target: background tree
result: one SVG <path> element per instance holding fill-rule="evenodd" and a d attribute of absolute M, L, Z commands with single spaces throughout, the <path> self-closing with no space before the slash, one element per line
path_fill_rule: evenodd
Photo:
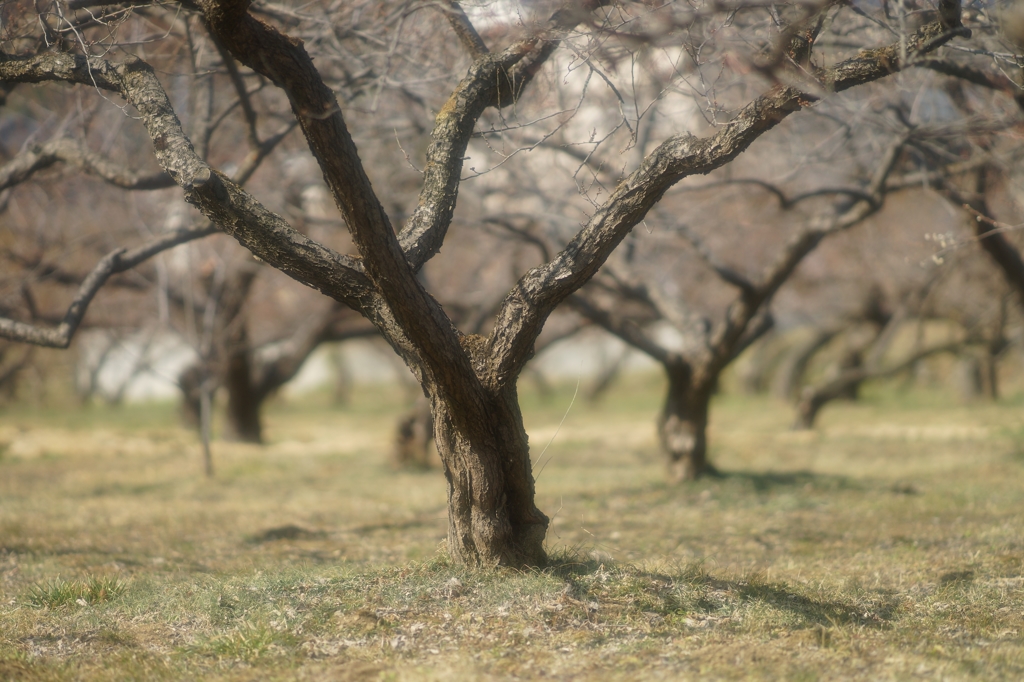
<path fill-rule="evenodd" d="M 707 428 L 710 402 L 723 372 L 737 357 L 774 325 L 770 305 L 775 295 L 823 238 L 857 225 L 883 207 L 886 194 L 886 182 L 900 155 L 904 142 L 900 138 L 887 149 L 867 186 L 848 189 L 819 188 L 792 198 L 770 183 L 763 183 L 778 200 L 784 213 L 775 221 L 803 223 L 784 214 L 797 210 L 804 201 L 836 193 L 842 198 L 788 235 L 784 249 L 755 277 L 749 277 L 728 264 L 685 225 L 665 225 L 663 229 L 677 232 L 722 281 L 738 291 L 731 301 L 723 307 L 714 321 L 689 307 L 683 299 L 665 294 L 666 283 L 680 286 L 660 273 L 652 273 L 652 257 L 637 259 L 631 250 L 609 263 L 593 282 L 569 300 L 581 313 L 661 364 L 668 379 L 668 391 L 658 423 L 659 440 L 670 461 L 670 477 L 675 481 L 688 480 L 716 471 L 707 459 Z M 679 341 L 659 339 L 654 323 L 669 323 L 679 335 Z M 670 262 L 678 259 L 671 248 L 661 247 Z M 758 212 L 762 221 L 767 222 L 763 208 Z M 671 220 L 661 213 L 658 222 Z"/>

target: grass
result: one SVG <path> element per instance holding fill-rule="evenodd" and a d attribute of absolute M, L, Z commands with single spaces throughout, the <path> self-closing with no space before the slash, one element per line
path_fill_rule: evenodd
<path fill-rule="evenodd" d="M 90 577 L 84 580 L 76 580 L 68 581 L 58 578 L 45 583 L 32 586 L 28 593 L 27 602 L 34 606 L 52 609 L 62 607 L 87 606 L 96 604 L 120 597 L 126 591 L 126 584 L 115 577 L 104 576 L 102 577 Z"/>
<path fill-rule="evenodd" d="M 553 565 L 542 571 L 468 572 L 448 561 L 442 546 L 446 523 L 444 481 L 438 472 L 392 472 L 386 463 L 394 417 L 403 404 L 401 391 L 368 389 L 351 408 L 335 409 L 315 400 L 273 405 L 268 416 L 269 445 L 263 448 L 216 442 L 217 476 L 205 481 L 196 438 L 173 425 L 173 405 L 72 412 L 18 409 L 0 416 L 0 680 L 260 679 L 420 680 L 443 679 L 893 679 L 1021 679 L 1024 675 L 1024 430 L 1017 400 L 964 407 L 939 398 L 873 390 L 863 403 L 830 406 L 815 433 L 790 432 L 790 409 L 759 398 L 722 395 L 714 406 L 711 456 L 727 475 L 678 487 L 666 486 L 652 429 L 661 389 L 654 380 L 633 379 L 596 407 L 578 399 L 559 429 L 574 387 L 543 397 L 523 387 L 524 412 L 536 454 L 551 441 L 538 482 L 538 503 L 552 518 L 548 541 Z"/>

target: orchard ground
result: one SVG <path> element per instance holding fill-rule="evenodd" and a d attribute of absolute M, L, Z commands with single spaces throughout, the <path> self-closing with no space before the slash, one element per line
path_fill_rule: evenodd
<path fill-rule="evenodd" d="M 935 393 L 876 388 L 859 404 L 830 404 L 814 432 L 793 432 L 791 408 L 765 399 L 723 395 L 713 405 L 710 455 L 725 476 L 675 487 L 667 485 L 652 426 L 663 390 L 657 376 L 628 378 L 595 407 L 576 397 L 572 384 L 543 399 L 524 386 L 524 411 L 536 463 L 539 507 L 552 517 L 547 543 L 552 565 L 547 570 L 467 572 L 445 558 L 445 486 L 440 471 L 394 472 L 387 462 L 395 419 L 406 398 L 398 388 L 363 388 L 344 409 L 313 397 L 272 405 L 267 418 L 270 444 L 264 448 L 214 442 L 215 478 L 204 479 L 196 437 L 177 426 L 173 405 L 69 409 L 4 408 L 0 424 L 0 680 L 207 679 L 211 680 L 638 679 L 1023 679 L 1024 669 L 1024 397 L 964 406 Z"/>

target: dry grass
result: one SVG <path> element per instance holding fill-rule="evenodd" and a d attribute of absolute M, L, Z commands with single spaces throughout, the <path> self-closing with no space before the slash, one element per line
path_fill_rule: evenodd
<path fill-rule="evenodd" d="M 715 406 L 712 455 L 728 476 L 681 487 L 666 487 L 651 428 L 660 388 L 640 381 L 621 388 L 609 404 L 596 408 L 576 403 L 548 451 L 538 485 L 539 505 L 554 518 L 548 543 L 555 560 L 547 571 L 468 573 L 449 564 L 438 548 L 445 532 L 444 485 L 439 473 L 392 473 L 385 462 L 398 395 L 369 391 L 348 411 L 307 405 L 276 405 L 269 416 L 270 447 L 215 444 L 216 480 L 202 479 L 196 439 L 174 426 L 173 408 L 6 413 L 0 422 L 0 680 L 226 679 L 763 679 L 1024 679 L 1024 435 L 1018 404 L 953 407 L 934 396 L 877 394 L 864 404 L 829 408 L 817 433 L 789 432 L 790 410 L 764 401 L 724 396 Z M 548 443 L 570 399 L 567 393 L 545 403 L 526 394 L 525 410 L 536 453 Z"/>

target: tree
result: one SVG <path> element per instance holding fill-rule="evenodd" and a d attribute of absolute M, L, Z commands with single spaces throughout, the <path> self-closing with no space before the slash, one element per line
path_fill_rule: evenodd
<path fill-rule="evenodd" d="M 20 20 L 18 38 L 8 41 L 0 58 L 0 82 L 17 83 L 62 82 L 120 96 L 133 108 L 152 141 L 155 158 L 192 204 L 218 229 L 235 238 L 261 260 L 360 312 L 369 319 L 416 376 L 431 403 L 436 441 L 448 484 L 449 550 L 457 560 L 470 565 L 542 566 L 548 518 L 536 507 L 528 444 L 516 396 L 516 381 L 549 314 L 591 278 L 618 245 L 675 183 L 691 175 L 708 173 L 731 162 L 755 140 L 786 118 L 825 96 L 883 78 L 970 31 L 960 24 L 960 3 L 943 0 L 938 18 L 888 45 L 869 49 L 821 68 L 811 61 L 813 44 L 828 18 L 845 10 L 834 5 L 793 8 L 791 19 L 754 7 L 715 12 L 715 7 L 616 5 L 598 0 L 569 3 L 500 49 L 492 52 L 456 2 L 443 3 L 444 15 L 473 61 L 436 116 L 425 156 L 418 205 L 397 232 L 360 158 L 343 109 L 302 43 L 250 12 L 248 2 L 202 0 L 180 5 L 182 11 L 199 12 L 212 38 L 237 60 L 282 90 L 341 212 L 358 256 L 343 255 L 299 232 L 200 155 L 183 129 L 154 67 L 139 57 L 94 56 L 74 41 L 61 7 L 40 21 L 34 16 Z M 667 137 L 609 192 L 559 253 L 523 274 L 505 298 L 489 335 L 461 334 L 416 274 L 441 249 L 454 215 L 468 145 L 485 110 L 523 116 L 532 84 L 559 47 L 590 40 L 580 55 L 612 47 L 621 52 L 636 44 L 659 45 L 712 39 L 723 25 L 761 46 L 775 45 L 757 73 L 775 75 L 769 90 L 740 108 L 728 124 L 701 138 L 680 130 Z M 14 320 L 0 320 L 0 334 L 19 341 L 66 347 L 95 293 L 111 274 L 138 265 L 142 254 L 117 250 L 104 259 L 83 283 L 60 326 L 48 329 Z M 740 61 L 737 74 L 755 61 Z M 29 34 L 35 24 L 45 35 Z"/>
<path fill-rule="evenodd" d="M 918 290 L 908 294 L 899 309 L 893 313 L 884 306 L 879 288 L 872 287 L 862 314 L 844 330 L 848 338 L 834 375 L 818 383 L 804 386 L 799 392 L 797 404 L 797 417 L 793 428 L 811 430 L 821 409 L 829 402 L 839 399 L 856 399 L 861 385 L 870 380 L 885 378 L 907 371 L 919 362 L 937 354 L 959 351 L 965 343 L 959 339 L 925 347 L 917 347 L 897 362 L 883 362 L 898 332 L 914 317 L 922 321 L 921 309 L 936 279 L 932 277 Z"/>
<path fill-rule="evenodd" d="M 667 296 L 651 273 L 649 259 L 640 260 L 627 256 L 608 263 L 589 285 L 570 298 L 571 305 L 599 325 L 663 365 L 668 381 L 667 394 L 657 424 L 660 443 L 670 461 L 670 478 L 675 481 L 691 480 L 717 471 L 707 460 L 707 430 L 710 402 L 723 372 L 740 354 L 772 328 L 774 323 L 770 307 L 775 295 L 823 239 L 861 223 L 883 207 L 887 192 L 887 181 L 899 159 L 906 140 L 902 136 L 889 146 L 867 186 L 848 189 L 819 188 L 791 198 L 770 182 L 758 182 L 779 200 L 785 215 L 806 201 L 835 193 L 840 198 L 823 210 L 789 236 L 786 245 L 757 277 L 749 277 L 728 264 L 685 225 L 673 225 L 703 261 L 722 280 L 737 291 L 714 321 L 692 310 L 677 297 Z M 654 333 L 653 322 L 670 323 L 683 339 L 679 344 L 665 343 Z M 786 217 L 785 222 L 802 222 Z"/>

